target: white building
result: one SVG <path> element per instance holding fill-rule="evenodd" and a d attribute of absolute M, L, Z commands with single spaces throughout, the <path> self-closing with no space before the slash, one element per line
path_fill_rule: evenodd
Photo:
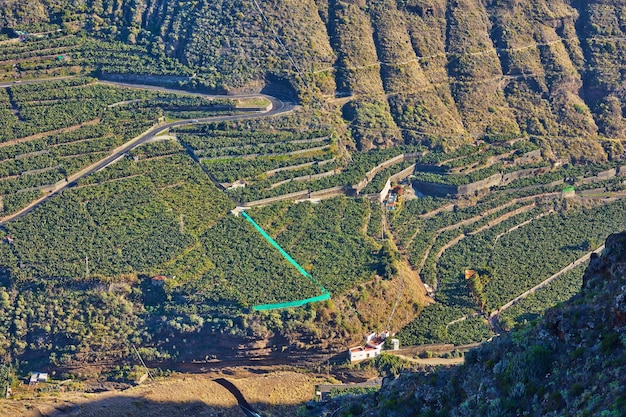
<path fill-rule="evenodd" d="M 29 380 L 29 389 L 34 386 L 35 386 L 40 382 L 46 382 L 48 379 L 48 375 L 47 373 L 37 372 L 31 372 L 31 374 Z"/>
<path fill-rule="evenodd" d="M 382 351 L 386 339 L 390 335 L 388 331 L 386 331 L 380 334 L 372 333 L 366 335 L 365 342 L 365 346 L 359 346 L 348 349 L 349 357 L 351 362 L 355 362 L 377 357 Z"/>
<path fill-rule="evenodd" d="M 399 350 L 400 346 L 400 342 L 399 339 L 395 338 L 393 338 L 391 339 L 392 345 L 392 350 L 396 351 Z"/>

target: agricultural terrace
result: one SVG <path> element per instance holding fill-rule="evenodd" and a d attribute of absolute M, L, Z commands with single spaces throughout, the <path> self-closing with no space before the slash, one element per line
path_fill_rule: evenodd
<path fill-rule="evenodd" d="M 290 181 L 310 181 L 312 176 L 332 175 L 338 166 L 335 156 L 337 146 L 332 142 L 330 130 L 311 131 L 300 133 L 286 130 L 269 132 L 220 129 L 214 124 L 206 125 L 182 127 L 175 130 L 179 140 L 191 149 L 193 153 L 215 178 L 227 187 L 240 180 L 246 181 L 249 187 L 260 190 L 273 190 Z"/>
<path fill-rule="evenodd" d="M 352 154 L 350 159 L 345 159 L 334 133 L 329 129 L 300 131 L 292 129 L 248 131 L 243 129 L 222 124 L 209 124 L 199 128 L 194 126 L 175 130 L 181 141 L 189 146 L 211 174 L 226 187 L 238 182 L 246 182 L 246 187 L 233 187 L 226 192 L 236 200 L 245 203 L 252 201 L 284 195 L 304 190 L 317 191 L 339 186 L 350 187 L 362 180 L 367 172 L 378 164 L 407 150 L 422 150 L 422 147 L 403 147 L 372 150 L 368 152 Z"/>
<path fill-rule="evenodd" d="M 75 32 L 68 29 L 47 32 L 44 36 L 34 33 L 23 42 L 13 42 L 0 44 L 0 82 L 6 81 L 35 79 L 96 73 L 100 75 L 111 74 L 151 74 L 179 79 L 192 75 L 192 70 L 173 59 L 168 58 L 157 47 L 148 51 L 146 46 L 138 45 L 130 45 L 117 41 L 91 38 L 83 31 Z"/>
<path fill-rule="evenodd" d="M 234 121 L 179 127 L 157 142 L 145 144 L 107 168 L 79 181 L 77 186 L 40 207 L 30 215 L 5 226 L 15 243 L 3 249 L 18 282 L 35 282 L 41 279 L 82 282 L 86 280 L 115 281 L 124 276 L 163 274 L 171 278 L 149 309 L 173 314 L 240 314 L 243 308 L 262 303 L 282 302 L 316 295 L 316 289 L 242 219 L 227 215 L 234 205 L 229 197 L 243 201 L 335 186 L 352 186 L 367 179 L 363 193 L 379 192 L 389 176 L 407 167 L 408 160 L 377 169 L 391 159 L 410 152 L 419 168 L 413 179 L 434 173 L 452 183 L 467 175 L 476 181 L 494 173 L 528 169 L 528 153 L 538 150 L 533 141 L 523 140 L 508 144 L 464 146 L 453 153 L 432 152 L 416 145 L 354 153 L 348 161 L 342 157 L 331 129 L 308 130 L 283 124 L 274 130 L 264 125 L 249 130 Z M 372 239 L 381 239 L 387 226 L 401 253 L 432 289 L 437 303 L 427 307 L 416 321 L 400 332 L 404 343 L 448 342 L 461 343 L 485 339 L 492 334 L 483 316 L 558 269 L 564 261 L 581 254 L 576 248 L 563 249 L 571 239 L 599 241 L 623 220 L 618 203 L 584 207 L 563 203 L 559 180 L 578 178 L 575 188 L 581 192 L 601 186 L 600 197 L 607 197 L 608 189 L 618 197 L 623 184 L 619 178 L 602 180 L 593 176 L 616 164 L 546 168 L 542 174 L 524 179 L 519 188 L 508 184 L 479 198 L 452 199 L 432 197 L 410 200 L 387 218 L 377 203 L 359 199 L 336 198 L 316 204 L 280 203 L 250 210 L 250 215 L 299 263 L 333 294 L 340 294 L 371 277 L 379 262 Z M 83 152 L 97 159 L 168 112 L 198 110 L 212 115 L 211 103 L 198 99 L 100 84 L 91 79 L 78 78 L 41 84 L 53 110 L 59 97 L 94 101 L 93 111 L 62 120 L 54 132 L 44 131 L 33 121 L 28 136 L 18 133 L 21 122 L 15 112 L 25 109 L 30 85 L 7 88 L 7 107 L 17 120 L 5 130 L 13 135 L 1 148 L 8 165 L 55 155 L 56 148 L 90 146 Z M 561 246 L 540 248 L 558 255 L 550 272 L 532 268 L 543 264 L 540 257 L 521 274 L 512 274 L 501 266 L 516 258 L 510 241 L 558 216 L 565 216 L 564 224 L 548 224 L 536 232 L 542 239 L 526 237 L 524 248 L 539 240 Z M 586 216 L 596 216 L 606 227 L 578 228 L 576 234 L 553 239 L 549 231 L 579 222 Z M 5 205 L 10 207 L 13 195 L 42 193 L 36 189 L 64 178 L 58 175 L 24 190 L 18 186 L 5 194 Z M 6 184 L 48 172 L 7 171 Z M 461 273 L 466 269 L 477 269 L 480 279 L 469 286 Z M 67 219 L 71 232 L 54 219 Z M 103 137 L 113 141 L 94 149 Z M 545 167 L 545 162 L 532 160 L 533 167 Z M 231 187 L 238 181 L 245 181 L 246 188 Z M 232 188 L 222 193 L 206 173 L 223 188 Z M 32 169 L 48 169 L 56 160 Z M 137 131 L 117 128 L 133 124 Z M 78 155 L 75 150 L 63 152 L 63 156 Z M 52 225 L 39 231 L 38 224 Z"/>
<path fill-rule="evenodd" d="M 143 145 L 109 167 L 83 179 L 74 187 L 44 204 L 27 216 L 6 225 L 6 232 L 14 238 L 13 245 L 2 245 L 10 262 L 7 267 L 15 272 L 15 280 L 22 285 L 45 278 L 49 282 L 111 282 L 129 274 L 166 275 L 171 278 L 164 290 L 171 295 L 171 304 L 164 308 L 176 313 L 194 304 L 203 312 L 233 308 L 237 310 L 253 304 L 286 301 L 314 294 L 319 290 L 302 276 L 244 220 L 228 214 L 235 205 L 209 179 L 200 166 L 185 154 L 184 148 L 175 141 L 165 140 Z M 338 197 L 319 204 L 285 204 L 265 209 L 254 209 L 249 212 L 270 235 L 331 292 L 341 292 L 371 277 L 372 249 L 361 232 L 369 212 L 369 202 Z"/>
<path fill-rule="evenodd" d="M 454 201 L 430 197 L 408 201 L 390 217 L 390 227 L 393 237 L 401 251 L 431 289 L 437 303 L 427 307 L 417 319 L 400 333 L 403 343 L 420 344 L 435 341 L 460 344 L 482 340 L 492 335 L 486 315 L 549 277 L 599 245 L 611 233 L 626 227 L 626 207 L 623 178 L 618 177 L 607 180 L 592 177 L 606 165 L 586 167 L 585 172 L 569 166 L 549 173 L 550 179 L 574 178 L 578 195 L 566 200 L 561 192 L 563 185 L 541 186 L 543 179 L 539 176 L 524 188 L 496 190 L 482 197 Z M 571 289 L 580 278 L 582 272 L 578 269 L 561 277 L 526 300 L 503 313 L 506 327 L 523 320 L 525 312 L 520 306 L 527 305 L 535 312 L 540 312 L 571 295 Z M 546 297 L 547 291 L 562 296 Z M 466 270 L 475 271 L 474 275 L 466 277 Z M 572 172 L 588 176 L 576 177 Z"/>
<path fill-rule="evenodd" d="M 234 111 L 234 103 L 228 100 L 210 100 L 177 94 L 126 88 L 102 84 L 91 78 L 80 77 L 63 80 L 42 82 L 34 84 L 20 84 L 0 89 L 0 218 L 13 213 L 44 194 L 55 184 L 107 156 L 112 150 L 142 133 L 165 118 L 187 118 L 191 114 L 195 117 L 206 117 Z"/>
<path fill-rule="evenodd" d="M 251 209 L 249 213 L 289 254 L 333 294 L 341 294 L 370 279 L 381 264 L 379 240 L 391 236 L 404 259 L 431 289 L 436 302 L 426 307 L 417 319 L 399 332 L 403 344 L 449 342 L 458 344 L 488 339 L 493 333 L 485 316 L 590 251 L 612 231 L 625 228 L 624 179 L 601 174 L 621 165 L 619 158 L 584 165 L 551 163 L 542 156 L 543 144 L 538 138 L 499 141 L 489 137 L 446 153 L 419 145 L 403 145 L 348 154 L 332 126 L 318 114 L 303 113 L 278 119 L 197 124 L 174 129 L 156 142 L 144 144 L 105 169 L 84 178 L 25 217 L 5 225 L 2 232 L 0 283 L 6 288 L 15 285 L 22 295 L 2 291 L 2 328 L 19 327 L 12 340 L 0 340 L 1 352 L 24 353 L 29 343 L 56 353 L 87 352 L 97 339 L 103 349 L 113 350 L 112 334 L 150 346 L 152 357 L 179 355 L 181 348 L 161 341 L 173 335 L 187 335 L 204 328 L 243 334 L 242 311 L 255 304 L 287 301 L 316 295 L 316 289 L 244 220 L 230 215 L 234 200 L 242 203 L 304 191 L 317 191 L 339 186 L 374 195 L 382 190 L 389 177 L 416 163 L 413 182 L 460 187 L 501 175 L 510 179 L 463 198 L 428 197 L 405 201 L 395 212 L 383 211 L 378 203 L 366 199 L 337 197 L 316 204 L 284 202 Z M 29 38 L 26 42 L 0 44 L 0 80 L 29 80 L 56 75 L 69 78 L 27 84 L 13 83 L 0 90 L 0 216 L 6 217 L 48 192 L 51 187 L 106 156 L 114 149 L 163 120 L 200 118 L 236 111 L 236 102 L 108 85 L 83 74 L 115 79 L 115 74 L 148 74 L 167 85 L 188 84 L 193 71 L 159 52 L 63 30 Z M 499 315 L 504 328 L 522 321 L 570 295 L 581 276 L 576 268 Z M 377 119 L 377 128 L 365 129 L 372 115 L 390 113 L 387 101 L 363 100 L 346 108 L 352 115 L 354 139 L 365 149 L 380 136 L 400 138 L 400 131 L 390 117 Z M 82 310 L 108 323 L 97 329 L 84 329 Z M 152 288 L 149 277 L 159 274 L 169 277 L 164 287 Z M 22 314 L 22 304 L 51 304 L 49 313 L 30 308 Z M 565 200 L 562 191 L 566 181 L 575 187 L 575 197 Z M 61 339 L 68 331 L 65 321 L 75 325 L 69 341 Z M 105 320 L 106 311 L 112 311 L 116 320 Z M 63 289 L 64 299 L 53 296 Z M 53 363 L 69 360 L 55 356 Z M 10 234 L 13 244 L 3 243 Z M 399 128 L 414 128 L 403 122 Z"/>

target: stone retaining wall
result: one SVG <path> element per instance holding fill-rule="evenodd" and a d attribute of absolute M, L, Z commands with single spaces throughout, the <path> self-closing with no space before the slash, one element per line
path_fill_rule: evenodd
<path fill-rule="evenodd" d="M 316 174 L 312 174 L 288 179 L 272 184 L 271 189 L 275 188 L 281 185 L 288 183 L 292 181 L 299 182 L 311 181 L 316 179 L 320 179 L 326 177 L 331 176 L 336 174 L 336 169 L 331 171 Z"/>
<path fill-rule="evenodd" d="M 617 174 L 617 168 L 613 168 L 608 170 L 597 173 L 596 176 L 591 177 L 583 178 L 579 181 L 584 184 L 592 182 L 601 181 L 602 181 L 614 178 Z M 620 172 L 622 167 L 620 165 Z M 620 174 L 620 176 L 625 174 Z"/>
<path fill-rule="evenodd" d="M 399 179 L 403 179 L 407 177 L 412 174 L 415 170 L 416 164 L 412 164 L 412 165 L 397 173 L 393 175 L 387 180 L 385 185 L 379 194 L 377 193 L 379 202 L 382 202 L 391 188 L 391 184 L 398 181 Z"/>
<path fill-rule="evenodd" d="M 294 200 L 299 199 L 308 198 L 309 194 L 309 190 L 302 191 L 291 193 L 279 196 L 262 199 L 245 203 L 245 206 L 249 207 L 262 206 L 271 204 L 277 202 L 288 200 Z"/>
<path fill-rule="evenodd" d="M 354 196 L 355 194 L 353 187 L 347 186 L 338 186 L 333 188 L 324 189 L 312 192 L 309 193 L 309 198 L 313 199 L 324 198 L 330 198 L 336 196 L 342 195 L 349 196 Z"/>
<path fill-rule="evenodd" d="M 547 172 L 547 168 L 528 168 L 530 169 L 525 169 L 508 173 L 503 175 L 502 181 L 500 185 L 507 185 L 516 180 L 520 179 L 535 176 Z"/>

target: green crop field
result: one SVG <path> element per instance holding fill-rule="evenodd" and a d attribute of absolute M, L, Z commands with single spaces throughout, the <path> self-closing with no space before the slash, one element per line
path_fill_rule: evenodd
<path fill-rule="evenodd" d="M 439 215 L 430 219 L 409 223 L 407 215 L 398 215 L 396 224 L 402 240 L 406 242 L 408 233 L 404 228 L 418 229 L 409 247 L 418 266 L 424 259 L 424 265 L 420 273 L 425 282 L 436 286 L 436 305 L 428 306 L 419 318 L 400 333 L 403 343 L 422 343 L 436 334 L 436 341 L 457 344 L 489 337 L 486 320 L 478 328 L 466 320 L 453 324 L 459 328 L 468 327 L 456 336 L 451 330 L 450 321 L 482 313 L 476 302 L 477 296 L 484 301 L 482 308 L 488 314 L 566 266 L 603 241 L 612 232 L 626 228 L 626 202 L 620 201 L 589 207 L 574 207 L 551 214 L 547 211 L 559 204 L 559 200 L 541 199 L 536 201 L 533 209 L 514 214 L 520 204 L 506 204 L 513 198 L 511 194 L 498 197 L 494 194 L 490 201 L 469 209 L 458 209 L 446 215 Z M 504 313 L 505 321 L 508 325 L 522 319 L 525 309 L 540 312 L 573 294 L 570 273 L 540 292 Z M 470 288 L 463 274 L 468 268 L 482 271 L 483 283 L 480 289 Z M 507 206 L 487 216 L 479 214 L 500 205 Z M 463 219 L 472 219 L 471 223 L 464 226 L 452 226 Z M 447 243 L 460 236 L 459 241 L 441 252 Z M 541 294 L 554 294 L 553 301 Z M 407 204 L 407 210 L 414 210 L 411 204 Z"/>
<path fill-rule="evenodd" d="M 509 2 L 449 2 L 445 4 L 384 0 L 364 2 L 143 2 L 71 2 L 57 0 L 28 6 L 11 0 L 0 11 L 0 286 L 0 359 L 7 363 L 17 358 L 58 365 L 106 359 L 105 351 L 129 352 L 129 340 L 151 359 L 208 357 L 200 342 L 207 334 L 283 340 L 339 349 L 386 322 L 396 296 L 405 311 L 393 322 L 403 343 L 470 343 L 492 337 L 488 314 L 597 246 L 610 232 L 626 227 L 623 172 L 624 102 L 623 14 L 617 6 L 566 2 L 519 4 L 513 14 Z M 316 296 L 320 291 L 244 219 L 230 214 L 237 204 L 255 203 L 246 212 L 331 294 L 334 300 L 281 312 L 255 313 L 251 306 Z M 503 313 L 501 322 L 509 328 L 573 294 L 579 278 L 572 272 Z M 403 185 L 427 183 L 441 195 L 469 190 L 462 196 L 412 198 L 408 191 L 392 211 L 370 194 L 379 193 L 390 176 L 415 163 L 418 169 Z M 244 111 L 245 106 L 269 103 L 251 91 L 261 91 L 283 97 L 288 114 L 249 113 L 243 118 L 196 120 Z M 76 181 L 78 174 L 157 125 L 161 131 L 108 166 Z M 257 200 L 307 192 L 318 200 L 269 204 Z M 122 86 L 113 81 L 185 89 L 195 94 Z M 33 211 L 8 222 L 21 210 L 48 195 Z M 232 99 L 211 99 L 199 93 L 223 93 Z M 474 184 L 487 178 L 495 185 L 489 189 Z M 166 275 L 165 285 L 151 282 L 154 275 Z M 425 288 L 435 301 L 425 307 Z"/>

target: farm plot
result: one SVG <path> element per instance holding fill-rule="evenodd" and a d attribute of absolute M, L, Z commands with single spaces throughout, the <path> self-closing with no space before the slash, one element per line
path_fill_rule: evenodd
<path fill-rule="evenodd" d="M 428 333 L 437 334 L 440 342 L 460 343 L 471 333 L 479 340 L 488 334 L 475 325 L 481 321 L 483 330 L 487 328 L 487 320 L 480 318 L 557 272 L 602 242 L 609 233 L 626 228 L 626 201 L 617 201 L 612 203 L 551 213 L 545 211 L 549 206 L 526 211 L 487 228 L 473 226 L 475 232 L 465 232 L 464 238 L 459 240 L 442 252 L 440 257 L 427 262 L 424 272 L 427 277 L 436 275 L 437 289 L 435 297 L 439 304 L 428 306 L 420 317 L 401 332 L 401 336 L 408 342 L 424 340 Z M 539 313 L 572 295 L 572 282 L 576 282 L 576 277 L 570 274 L 561 278 L 503 313 L 505 325 L 509 326 L 525 319 L 526 306 L 531 314 Z M 466 270 L 476 270 L 481 274 L 481 285 L 472 287 L 464 275 Z M 441 234 L 429 244 L 430 254 L 442 247 L 436 240 L 449 241 L 454 236 Z M 450 331 L 453 325 L 459 327 L 469 326 L 461 339 L 456 339 Z M 483 305 L 478 305 L 478 299 L 483 300 Z M 456 315 L 454 320 L 447 319 Z M 470 326 L 472 316 L 474 324 Z"/>
<path fill-rule="evenodd" d="M 226 100 L 212 100 L 175 94 L 134 89 L 100 84 L 90 78 L 73 78 L 70 79 L 18 85 L 0 89 L 0 111 L 5 113 L 0 128 L 0 217 L 15 212 L 46 192 L 52 185 L 108 155 L 111 150 L 138 135 L 155 124 L 161 115 L 181 109 L 196 109 L 204 115 L 212 114 L 211 107 L 223 111 L 234 108 L 233 103 Z"/>

